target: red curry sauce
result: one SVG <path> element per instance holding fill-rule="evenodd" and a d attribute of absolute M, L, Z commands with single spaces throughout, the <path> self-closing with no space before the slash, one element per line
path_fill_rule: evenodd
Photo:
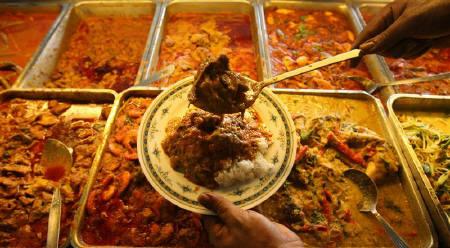
<path fill-rule="evenodd" d="M 210 14 L 212 13 L 177 13 L 169 16 L 165 29 L 165 34 L 161 44 L 158 68 L 161 69 L 171 64 L 175 65 L 175 71 L 171 76 L 156 83 L 159 86 L 167 86 L 176 82 L 181 79 L 195 74 L 199 68 L 201 63 L 210 58 L 214 59 L 223 54 L 228 56 L 230 60 L 230 66 L 232 70 L 249 76 L 254 79 L 257 79 L 256 53 L 252 37 L 250 16 L 244 14 L 226 13 Z"/>
<path fill-rule="evenodd" d="M 350 50 L 355 37 L 347 17 L 341 13 L 333 11 L 323 11 L 296 9 L 268 8 L 265 12 L 265 19 L 267 27 L 272 67 L 273 74 L 277 74 L 303 66 Z M 277 87 L 290 88 L 346 89 L 353 90 L 359 90 L 364 88 L 358 81 L 349 79 L 350 76 L 370 78 L 367 68 L 362 64 L 355 68 L 351 68 L 347 62 L 342 62 L 322 69 L 298 76 L 293 79 L 286 80 L 278 84 Z"/>
<path fill-rule="evenodd" d="M 14 11 L 0 11 L 0 64 L 7 62 L 11 62 L 23 68 L 36 50 L 54 22 L 60 12 L 56 11 L 34 12 Z M 10 85 L 13 84 L 19 74 L 11 71 L 0 71 L 0 77 L 6 78 Z"/>

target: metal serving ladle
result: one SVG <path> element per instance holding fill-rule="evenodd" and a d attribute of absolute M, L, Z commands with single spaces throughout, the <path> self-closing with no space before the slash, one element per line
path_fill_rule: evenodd
<path fill-rule="evenodd" d="M 356 184 L 361 192 L 363 197 L 362 207 L 360 209 L 361 212 L 370 213 L 376 218 L 383 227 L 397 248 L 405 248 L 409 247 L 406 243 L 380 214 L 376 211 L 377 199 L 377 189 L 376 185 L 368 175 L 361 171 L 354 169 L 349 169 L 344 172 L 344 176 L 346 177 Z"/>
<path fill-rule="evenodd" d="M 54 190 L 49 215 L 47 237 L 47 248 L 57 248 L 59 240 L 61 211 L 62 199 L 60 191 L 60 184 L 59 182 L 70 169 L 73 162 L 71 151 L 65 144 L 55 139 L 49 139 L 45 142 L 40 164 L 44 169 L 47 179 L 55 181 L 57 185 Z"/>
<path fill-rule="evenodd" d="M 279 82 L 308 72 L 313 71 L 326 66 L 344 61 L 355 58 L 360 56 L 361 50 L 357 49 L 353 49 L 353 50 L 330 57 L 325 59 L 302 67 L 289 71 L 259 82 L 255 81 L 251 79 L 247 78 L 250 82 L 253 87 L 254 91 L 253 97 L 251 100 L 250 106 L 255 102 L 262 89 L 266 87 Z"/>
<path fill-rule="evenodd" d="M 446 79 L 450 79 L 450 72 L 446 72 L 444 73 L 436 74 L 434 75 L 415 78 L 400 80 L 393 82 L 382 84 L 375 83 L 375 82 L 369 79 L 363 77 L 353 76 L 349 76 L 348 79 L 356 81 L 362 84 L 367 92 L 371 94 L 381 87 L 392 86 L 400 85 L 413 84 L 424 82 L 439 80 Z"/>
<path fill-rule="evenodd" d="M 347 60 L 352 58 L 359 57 L 361 52 L 358 48 L 348 52 L 337 55 L 308 65 L 291 71 L 286 72 L 259 82 L 233 72 L 229 71 L 228 64 L 228 59 L 221 56 L 217 61 L 212 61 L 205 65 L 203 69 L 199 71 L 195 78 L 194 85 L 190 95 L 190 102 L 195 106 L 212 113 L 219 114 L 243 113 L 248 108 L 252 106 L 264 88 L 268 86 L 295 76 L 315 70 L 333 64 Z M 245 82 L 246 87 L 245 91 L 235 93 L 225 94 L 216 90 L 217 99 L 211 99 L 211 89 L 202 88 L 203 81 L 211 76 L 215 76 L 214 72 L 219 72 L 224 74 L 228 73 L 226 79 L 230 82 L 225 83 L 231 85 Z M 224 86 L 224 91 L 230 90 L 230 86 Z M 225 84 L 222 81 L 215 84 Z M 239 89 L 243 87 L 238 86 L 234 88 Z M 235 98 L 225 99 L 230 96 Z M 206 92 L 201 92 L 202 89 Z"/>

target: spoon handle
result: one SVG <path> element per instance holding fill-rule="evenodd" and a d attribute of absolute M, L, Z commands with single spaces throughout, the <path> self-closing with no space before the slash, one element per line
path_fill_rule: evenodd
<path fill-rule="evenodd" d="M 429 81 L 446 79 L 450 79 L 450 72 L 446 72 L 444 73 L 437 74 L 430 76 L 420 77 L 416 78 L 406 79 L 393 82 L 384 84 L 380 84 L 379 86 L 390 86 L 397 85 L 412 84 L 421 82 L 425 82 Z"/>
<path fill-rule="evenodd" d="M 360 56 L 360 49 L 354 49 L 350 51 L 343 53 L 337 55 L 308 65 L 294 70 L 283 73 L 265 80 L 262 83 L 262 88 L 267 86 L 289 78 L 308 72 L 315 70 L 328 65 L 333 64 L 353 58 Z"/>
<path fill-rule="evenodd" d="M 407 248 L 409 247 L 407 244 L 398 234 L 386 220 L 375 210 L 371 212 L 376 218 L 383 226 L 385 230 L 393 242 L 396 248 Z"/>
<path fill-rule="evenodd" d="M 57 186 L 54 191 L 53 195 L 50 209 L 48 222 L 47 239 L 47 243 L 46 247 L 49 248 L 57 248 L 58 246 L 60 230 L 61 207 L 62 202 L 61 201 L 61 196 L 59 186 Z"/>

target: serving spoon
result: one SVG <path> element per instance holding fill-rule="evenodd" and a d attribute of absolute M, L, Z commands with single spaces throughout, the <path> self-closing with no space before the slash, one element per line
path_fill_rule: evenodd
<path fill-rule="evenodd" d="M 44 169 L 44 177 L 57 183 L 53 193 L 51 206 L 49 213 L 47 237 L 47 248 L 57 248 L 59 240 L 60 226 L 61 211 L 62 199 L 60 191 L 60 181 L 71 167 L 73 162 L 71 151 L 65 144 L 55 139 L 49 139 L 45 142 L 41 159 L 41 165 Z"/>
<path fill-rule="evenodd" d="M 162 69 L 151 74 L 148 78 L 143 80 L 139 83 L 134 86 L 148 86 L 155 81 L 163 79 L 171 75 L 175 70 L 175 66 L 174 64 L 170 64 Z"/>
<path fill-rule="evenodd" d="M 413 84 L 424 82 L 439 80 L 446 79 L 450 79 L 450 72 L 446 72 L 444 73 L 436 74 L 434 75 L 414 78 L 395 81 L 393 82 L 382 84 L 378 84 L 371 80 L 363 77 L 353 76 L 349 76 L 348 79 L 356 81 L 362 84 L 367 92 L 371 94 L 381 87 L 392 86 L 400 85 Z"/>
<path fill-rule="evenodd" d="M 241 112 L 242 113 L 254 103 L 263 89 L 268 86 L 293 77 L 305 73 L 333 64 L 353 58 L 359 57 L 361 53 L 360 49 L 355 49 L 348 52 L 342 53 L 337 55 L 278 75 L 259 82 L 230 71 L 228 65 L 228 58 L 224 59 L 222 54 L 217 61 L 210 62 L 203 67 L 195 77 L 194 86 L 190 95 L 190 102 L 195 106 L 212 113 L 219 114 L 228 114 Z M 202 83 L 209 78 L 212 83 L 211 77 L 216 81 L 212 84 L 208 82 Z M 211 99 L 211 93 L 215 94 L 218 99 Z M 220 83 L 225 86 L 218 91 L 218 86 L 221 87 Z M 235 88 L 235 92 L 228 92 L 231 88 Z M 212 87 L 207 88 L 203 86 L 208 84 Z M 230 96 L 235 98 L 229 99 L 223 99 Z M 244 82 L 247 85 L 243 86 Z"/>
<path fill-rule="evenodd" d="M 378 212 L 376 209 L 377 201 L 377 189 L 376 185 L 370 177 L 365 173 L 361 171 L 354 169 L 349 169 L 344 172 L 344 176 L 349 179 L 357 185 L 362 194 L 363 198 L 362 205 L 359 212 L 371 213 L 379 222 L 383 227 L 397 248 L 405 248 L 409 247 L 407 244 L 390 225 Z"/>

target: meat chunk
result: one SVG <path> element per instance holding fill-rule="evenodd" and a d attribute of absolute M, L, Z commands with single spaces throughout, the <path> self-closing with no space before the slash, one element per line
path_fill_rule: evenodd
<path fill-rule="evenodd" d="M 48 107 L 51 113 L 55 115 L 59 115 L 61 114 L 71 107 L 71 104 L 66 103 L 57 101 L 56 100 L 52 100 L 48 102 Z"/>

